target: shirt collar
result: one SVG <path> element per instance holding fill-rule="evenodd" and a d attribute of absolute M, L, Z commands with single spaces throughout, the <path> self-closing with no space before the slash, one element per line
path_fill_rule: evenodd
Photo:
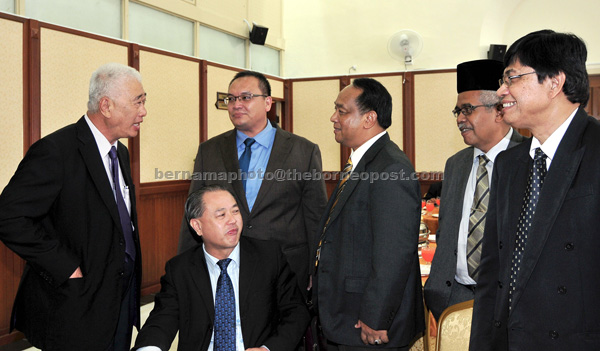
<path fill-rule="evenodd" d="M 477 158 L 484 153 L 493 165 L 495 159 L 499 153 L 507 149 L 513 132 L 513 128 L 511 127 L 505 136 L 495 145 L 486 153 L 479 149 L 474 146 L 474 157 L 473 155 L 474 162 L 478 162 Z"/>
<path fill-rule="evenodd" d="M 93 135 L 100 153 L 101 157 L 105 157 L 109 152 L 112 146 L 117 146 L 118 141 L 111 145 L 108 140 L 99 130 L 89 118 L 85 113 L 84 117 Z"/>
<path fill-rule="evenodd" d="M 266 126 L 260 133 L 253 137 L 257 144 L 262 146 L 268 148 L 270 147 L 273 141 L 272 135 L 275 133 L 275 129 L 268 120 Z M 238 130 L 236 130 L 236 141 L 238 149 L 241 148 L 245 148 L 245 144 L 244 146 L 243 143 L 249 136 Z"/>
<path fill-rule="evenodd" d="M 216 263 L 220 260 L 215 257 L 211 255 L 207 252 L 204 244 L 202 244 L 202 246 L 205 258 L 207 265 L 220 269 Z M 239 267 L 240 259 L 240 252 L 239 245 L 240 247 L 239 241 L 238 243 L 228 257 L 229 258 Z"/>
<path fill-rule="evenodd" d="M 532 137 L 532 141 L 529 152 L 532 159 L 534 158 L 536 148 L 540 147 L 544 153 L 550 161 L 552 160 L 560 143 L 573 119 L 578 109 L 577 107 L 571 114 L 550 136 L 542 145 L 540 142 L 535 136 Z"/>
<path fill-rule="evenodd" d="M 360 161 L 360 160 L 372 145 L 380 138 L 388 132 L 384 130 L 384 131 L 376 135 L 364 143 L 359 147 L 355 150 L 353 150 L 350 156 L 350 158 L 352 161 L 352 170 L 354 170 L 356 166 Z"/>

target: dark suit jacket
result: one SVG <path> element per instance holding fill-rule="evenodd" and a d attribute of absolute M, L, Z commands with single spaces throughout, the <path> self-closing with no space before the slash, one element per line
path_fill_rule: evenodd
<path fill-rule="evenodd" d="M 600 124 L 580 107 L 566 132 L 553 158 L 542 188 L 521 263 L 511 311 L 507 308 L 511 260 L 515 244 L 517 224 L 532 162 L 529 152 L 531 140 L 500 154 L 496 162 L 486 225 L 481 263 L 482 269 L 475 300 L 470 350 L 600 350 L 600 254 L 600 215 Z"/>
<path fill-rule="evenodd" d="M 326 338 L 338 344 L 365 347 L 360 338 L 360 329 L 353 328 L 359 319 L 370 327 L 377 330 L 387 330 L 389 339 L 388 347 L 407 347 L 415 336 L 424 330 L 424 319 L 422 287 L 417 249 L 420 214 L 420 185 L 414 176 L 414 169 L 406 156 L 386 133 L 370 147 L 356 166 L 341 194 L 325 233 L 319 266 L 313 280 L 319 316 Z M 320 222 L 323 229 L 335 196 L 331 196 L 326 212 Z"/>
<path fill-rule="evenodd" d="M 266 346 L 271 350 L 293 350 L 303 335 L 309 321 L 309 314 L 288 264 L 279 247 L 276 243 L 242 237 L 240 241 L 239 301 L 242 332 L 245 348 Z M 166 265 L 166 273 L 161 279 L 162 288 L 155 298 L 155 306 L 137 338 L 134 349 L 146 346 L 157 346 L 164 350 L 168 350 L 178 330 L 179 338 L 178 350 L 207 350 L 213 332 L 214 312 L 214 299 L 202 244 L 197 246 L 171 259 Z"/>
<path fill-rule="evenodd" d="M 229 182 L 227 178 L 218 179 L 214 178 L 191 180 L 190 193 L 206 185 L 221 184 L 233 193 L 240 208 L 245 226 L 243 235 L 259 239 L 276 241 L 280 243 L 303 292 L 308 285 L 308 271 L 313 262 L 314 244 L 318 237 L 317 226 L 327 200 L 324 180 L 321 176 L 322 167 L 320 151 L 317 145 L 303 138 L 285 131 L 274 125 L 276 129 L 275 139 L 262 184 L 251 212 L 249 211 L 242 183 L 238 178 Z M 239 167 L 236 145 L 236 130 L 234 129 L 210 139 L 199 146 L 194 169 L 194 175 L 209 176 L 220 172 L 227 173 L 239 173 Z M 185 218 L 180 229 L 179 252 L 183 252 L 196 244 L 197 235 L 193 234 Z M 293 178 L 285 181 L 267 176 L 274 174 Z M 315 178 L 309 179 L 305 177 L 304 172 L 309 172 Z"/>
<path fill-rule="evenodd" d="M 12 326 L 22 331 L 33 345 L 44 350 L 105 350 L 113 338 L 119 316 L 122 291 L 122 277 L 125 248 L 116 202 L 93 135 L 85 120 L 81 118 L 77 123 L 50 134 L 32 145 L 0 197 L 0 239 L 12 250 L 27 261 L 14 305 Z M 132 220 L 136 229 L 134 233 L 137 252 L 136 269 L 138 297 L 141 277 L 140 255 L 133 183 L 130 174 L 129 159 L 126 147 L 119 142 L 118 155 L 125 180 L 130 189 Z M 79 265 L 84 277 L 80 279 L 68 279 Z M 135 309 L 139 316 L 139 306 Z"/>
<path fill-rule="evenodd" d="M 461 287 L 454 287 L 457 262 L 457 248 L 459 228 L 462 217 L 463 201 L 466 187 L 473 163 L 473 147 L 468 147 L 458 152 L 447 160 L 444 172 L 444 186 L 442 190 L 442 199 L 439 215 L 439 226 L 436 237 L 437 247 L 431 267 L 431 271 L 424 288 L 425 301 L 427 308 L 431 311 L 435 318 L 439 319 L 441 313 L 450 305 L 451 297 L 453 304 L 474 299 L 474 294 L 471 290 Z M 508 147 L 514 147 L 526 139 L 514 129 Z"/>

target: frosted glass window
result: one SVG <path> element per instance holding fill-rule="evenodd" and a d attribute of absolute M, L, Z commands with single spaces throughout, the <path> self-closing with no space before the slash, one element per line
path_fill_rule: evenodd
<path fill-rule="evenodd" d="M 245 68 L 245 40 L 216 30 L 204 26 L 200 26 L 199 33 L 199 52 L 200 58 L 215 62 L 238 67 Z"/>
<path fill-rule="evenodd" d="M 0 11 L 3 12 L 11 13 L 15 13 L 14 4 L 14 0 L 0 0 Z"/>
<path fill-rule="evenodd" d="M 121 38 L 121 0 L 55 0 L 51 1 L 45 0 L 25 0 L 25 16 L 33 18 L 38 20 L 112 37 Z"/>
<path fill-rule="evenodd" d="M 194 32 L 194 23 L 166 13 L 164 13 L 136 3 L 129 2 L 129 40 L 137 43 L 186 55 L 193 56 Z"/>
<path fill-rule="evenodd" d="M 250 44 L 251 69 L 260 72 L 277 76 L 280 76 L 280 51 L 273 49 L 260 45 Z"/>

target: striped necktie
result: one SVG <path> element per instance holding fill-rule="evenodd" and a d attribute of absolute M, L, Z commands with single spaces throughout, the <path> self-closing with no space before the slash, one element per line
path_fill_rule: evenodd
<path fill-rule="evenodd" d="M 486 167 L 489 161 L 490 161 L 484 153 L 479 156 L 479 164 L 476 175 L 476 185 L 469 220 L 469 224 L 467 240 L 467 263 L 469 276 L 476 281 L 479 274 L 479 266 L 481 254 L 481 247 L 483 236 L 486 218 L 489 199 L 489 181 L 488 172 Z"/>
<path fill-rule="evenodd" d="M 331 219 L 331 216 L 334 210 L 334 209 L 338 202 L 341 194 L 350 176 L 352 169 L 353 164 L 351 158 L 349 158 L 345 166 L 342 171 L 341 178 L 335 196 L 334 201 L 330 209 L 327 220 L 325 223 L 320 239 L 318 246 L 315 262 L 315 268 L 317 267 L 320 259 L 321 248 L 327 227 Z"/>

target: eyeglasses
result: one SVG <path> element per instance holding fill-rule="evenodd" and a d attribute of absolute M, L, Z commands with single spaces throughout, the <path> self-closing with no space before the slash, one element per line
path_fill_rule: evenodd
<path fill-rule="evenodd" d="M 268 97 L 268 95 L 262 95 L 250 93 L 246 93 L 248 94 L 242 94 L 239 96 L 229 95 L 222 100 L 226 104 L 231 104 L 235 103 L 238 99 L 242 102 L 248 102 L 252 100 L 252 98 L 257 97 Z"/>
<path fill-rule="evenodd" d="M 474 105 L 467 104 L 460 108 L 456 107 L 452 112 L 455 118 L 458 118 L 461 112 L 465 117 L 471 115 L 475 109 L 481 107 L 485 107 L 489 108 L 498 106 L 498 104 L 485 104 L 473 106 Z"/>
<path fill-rule="evenodd" d="M 531 74 L 537 73 L 536 71 L 532 71 L 532 72 L 525 73 L 518 75 L 504 77 L 500 79 L 499 80 L 499 85 L 501 88 L 503 84 L 506 84 L 508 88 L 509 87 L 512 85 L 512 80 L 517 78 L 521 78 L 523 76 Z"/>

